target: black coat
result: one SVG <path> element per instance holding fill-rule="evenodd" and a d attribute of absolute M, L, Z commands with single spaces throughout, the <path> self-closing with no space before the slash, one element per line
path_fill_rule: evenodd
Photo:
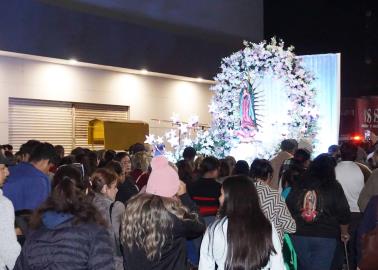
<path fill-rule="evenodd" d="M 124 265 L 126 270 L 183 270 L 187 269 L 186 250 L 186 238 L 194 238 L 202 235 L 206 228 L 205 224 L 200 217 L 191 219 L 181 220 L 172 214 L 173 222 L 173 241 L 169 241 L 163 248 L 161 252 L 161 259 L 153 261 L 148 260 L 144 251 L 134 246 L 134 247 L 131 251 L 126 247 L 123 248 L 124 254 Z M 180 198 L 183 204 L 192 212 L 198 212 L 196 205 L 193 202 L 187 194 L 183 194 Z"/>
<path fill-rule="evenodd" d="M 53 270 L 67 269 L 78 270 L 115 270 L 113 255 L 113 251 L 107 229 L 96 224 L 83 224 L 73 225 L 71 219 L 62 223 L 51 229 L 43 226 L 29 235 L 23 247 L 14 269 L 19 270 L 33 269 L 34 270 L 44 269 Z"/>
<path fill-rule="evenodd" d="M 132 183 L 131 177 L 127 177 L 123 183 L 117 186 L 118 190 L 115 201 L 119 201 L 123 203 L 127 203 L 127 202 L 131 197 L 139 193 L 137 186 Z"/>

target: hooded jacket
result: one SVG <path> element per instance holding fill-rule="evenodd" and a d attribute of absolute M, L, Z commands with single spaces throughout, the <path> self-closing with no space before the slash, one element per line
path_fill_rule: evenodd
<path fill-rule="evenodd" d="M 31 269 L 35 270 L 42 269 L 58 270 L 62 269 L 89 270 L 114 270 L 113 252 L 108 233 L 106 228 L 96 224 L 83 223 L 73 224 L 73 215 L 48 211 L 43 215 L 41 227 L 28 235 L 14 269 L 18 270 Z"/>
<path fill-rule="evenodd" d="M 0 218 L 0 269 L 4 269 L 7 267 L 12 270 L 21 249 L 20 245 L 18 244 L 16 234 L 14 229 L 15 215 L 13 206 L 10 200 L 3 196 L 2 190 L 0 188 L 0 213 L 1 211 Z"/>

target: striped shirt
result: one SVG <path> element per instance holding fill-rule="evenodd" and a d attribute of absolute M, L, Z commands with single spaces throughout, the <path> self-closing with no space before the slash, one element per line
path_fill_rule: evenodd
<path fill-rule="evenodd" d="M 255 184 L 258 194 L 261 207 L 265 215 L 274 225 L 277 231 L 281 244 L 282 245 L 283 241 L 283 237 L 284 233 L 294 233 L 296 230 L 296 224 L 290 213 L 284 200 L 280 195 L 278 191 L 273 189 L 264 183 L 260 181 L 256 181 Z"/>

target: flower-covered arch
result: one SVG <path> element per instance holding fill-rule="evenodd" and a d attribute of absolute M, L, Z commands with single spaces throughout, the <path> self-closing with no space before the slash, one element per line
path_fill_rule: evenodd
<path fill-rule="evenodd" d="M 255 83 L 268 74 L 273 74 L 273 78 L 282 80 L 285 86 L 286 95 L 289 102 L 286 120 L 271 124 L 285 127 L 285 134 L 277 134 L 272 145 L 259 144 L 258 156 L 266 158 L 275 153 L 278 143 L 285 138 L 307 139 L 313 144 L 316 134 L 316 126 L 318 115 L 315 99 L 316 90 L 311 86 L 314 79 L 313 75 L 303 67 L 300 60 L 293 52 L 293 46 L 285 49 L 283 41 L 278 42 L 273 37 L 270 43 L 264 42 L 257 44 L 249 42 L 244 42 L 245 48 L 223 59 L 221 65 L 221 72 L 216 75 L 215 79 L 216 83 L 211 89 L 214 93 L 210 107 L 210 111 L 212 115 L 212 122 L 210 132 L 214 144 L 212 148 L 216 156 L 222 157 L 228 155 L 233 148 L 243 142 L 243 138 L 237 132 L 244 129 L 243 124 L 240 97 L 242 89 L 250 88 L 258 93 Z M 264 131 L 256 126 L 256 133 Z M 258 104 L 258 95 L 255 100 Z M 258 115 L 256 121 L 259 125 Z"/>
<path fill-rule="evenodd" d="M 273 37 L 269 43 L 265 41 L 257 44 L 245 41 L 243 49 L 222 60 L 221 65 L 221 72 L 216 75 L 215 84 L 210 88 L 213 94 L 209 110 L 212 116 L 212 121 L 210 129 L 205 131 L 198 128 L 198 117 L 189 119 L 188 123 L 180 122 L 177 116 L 172 117 L 172 123 L 178 127 L 166 133 L 165 139 L 174 150 L 165 153 L 173 161 L 180 158 L 183 150 L 186 146 L 193 146 L 199 154 L 208 155 L 213 155 L 220 158 L 232 154 L 233 149 L 239 148 L 243 152 L 252 152 L 242 158 L 249 160 L 254 157 L 269 158 L 276 152 L 280 142 L 285 138 L 305 139 L 314 144 L 317 131 L 318 110 L 315 101 L 316 92 L 312 85 L 314 76 L 303 67 L 300 59 L 293 53 L 294 47 L 285 48 L 283 41 L 278 42 Z M 285 112 L 280 121 L 271 121 L 271 119 L 262 119 L 258 108 L 261 101 L 261 92 L 259 88 L 259 82 L 268 77 L 283 82 L 284 87 L 273 91 L 284 91 L 285 104 L 284 108 Z M 155 135 L 147 136 L 146 142 L 155 145 L 163 143 L 163 138 L 155 139 Z M 271 126 L 280 131 L 268 140 L 266 135 Z M 193 139 L 188 130 L 197 130 Z"/>

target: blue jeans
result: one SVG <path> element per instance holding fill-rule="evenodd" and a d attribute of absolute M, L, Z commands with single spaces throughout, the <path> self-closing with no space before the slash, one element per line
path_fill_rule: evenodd
<path fill-rule="evenodd" d="M 200 248 L 203 236 L 200 236 L 200 237 L 190 240 L 187 241 L 187 255 L 188 259 L 194 266 L 198 266 L 199 262 L 199 260 Z M 215 216 L 208 216 L 203 218 L 207 227 L 215 220 Z"/>
<path fill-rule="evenodd" d="M 335 251 L 336 247 L 336 239 L 332 238 L 310 237 L 293 235 L 292 238 L 295 249 L 297 254 L 298 262 L 298 270 L 330 270 Z"/>

